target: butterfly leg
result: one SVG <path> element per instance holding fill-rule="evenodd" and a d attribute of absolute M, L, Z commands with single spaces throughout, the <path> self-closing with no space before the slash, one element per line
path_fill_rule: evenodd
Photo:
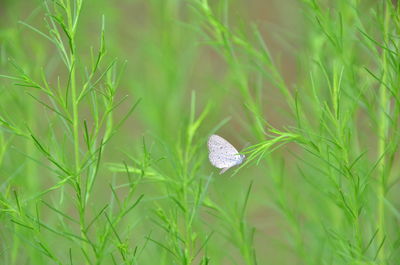
<path fill-rule="evenodd" d="M 230 167 L 225 167 L 227 168 L 223 168 L 220 172 L 219 174 L 222 174 L 226 172 L 229 168 Z"/>

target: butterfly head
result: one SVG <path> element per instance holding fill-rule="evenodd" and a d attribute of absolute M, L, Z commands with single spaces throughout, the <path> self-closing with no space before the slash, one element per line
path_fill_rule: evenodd
<path fill-rule="evenodd" d="M 241 154 L 239 154 L 240 160 L 239 158 L 238 164 L 241 164 L 245 159 L 245 155 Z"/>

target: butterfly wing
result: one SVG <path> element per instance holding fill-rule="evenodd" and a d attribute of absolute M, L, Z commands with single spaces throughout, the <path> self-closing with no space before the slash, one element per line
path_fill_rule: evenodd
<path fill-rule="evenodd" d="M 223 138 L 217 135 L 211 135 L 208 141 L 209 159 L 212 165 L 218 168 L 222 168 L 224 169 L 222 173 L 226 171 L 230 167 L 240 164 L 243 160 L 243 156 L 239 155 L 239 154 L 235 147 Z"/>
<path fill-rule="evenodd" d="M 217 135 L 212 135 L 209 137 L 208 144 L 209 152 L 220 152 L 224 151 L 224 154 L 229 155 L 234 155 L 238 154 L 238 152 L 235 147 L 226 140 L 223 138 Z"/>

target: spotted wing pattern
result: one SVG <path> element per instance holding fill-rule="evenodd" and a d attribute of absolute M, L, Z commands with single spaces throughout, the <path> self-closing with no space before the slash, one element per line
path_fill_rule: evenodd
<path fill-rule="evenodd" d="M 209 159 L 212 165 L 218 168 L 222 168 L 221 174 L 231 167 L 243 163 L 244 156 L 239 154 L 235 147 L 228 142 L 228 141 L 221 137 L 217 135 L 211 135 L 208 141 Z"/>

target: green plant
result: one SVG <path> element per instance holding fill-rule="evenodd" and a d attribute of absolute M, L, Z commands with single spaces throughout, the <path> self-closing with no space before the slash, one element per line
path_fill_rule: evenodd
<path fill-rule="evenodd" d="M 399 6 L 393 1 L 322 0 L 278 1 L 139 0 L 135 1 L 45 0 L 33 2 L 27 7 L 20 1 L 7 2 L 0 33 L 1 47 L 0 70 L 0 181 L 1 263 L 8 264 L 364 264 L 398 264 L 400 257 L 398 162 L 399 130 Z M 239 146 L 249 144 L 241 152 L 247 156 L 244 163 L 220 176 L 214 173 L 207 160 L 206 140 L 213 133 L 221 134 Z M 258 10 L 272 10 L 283 17 L 277 26 L 257 21 Z M 11 14 L 19 14 L 18 24 Z M 23 19 L 26 9 L 30 15 Z M 123 58 L 124 62 L 109 57 Z"/>

